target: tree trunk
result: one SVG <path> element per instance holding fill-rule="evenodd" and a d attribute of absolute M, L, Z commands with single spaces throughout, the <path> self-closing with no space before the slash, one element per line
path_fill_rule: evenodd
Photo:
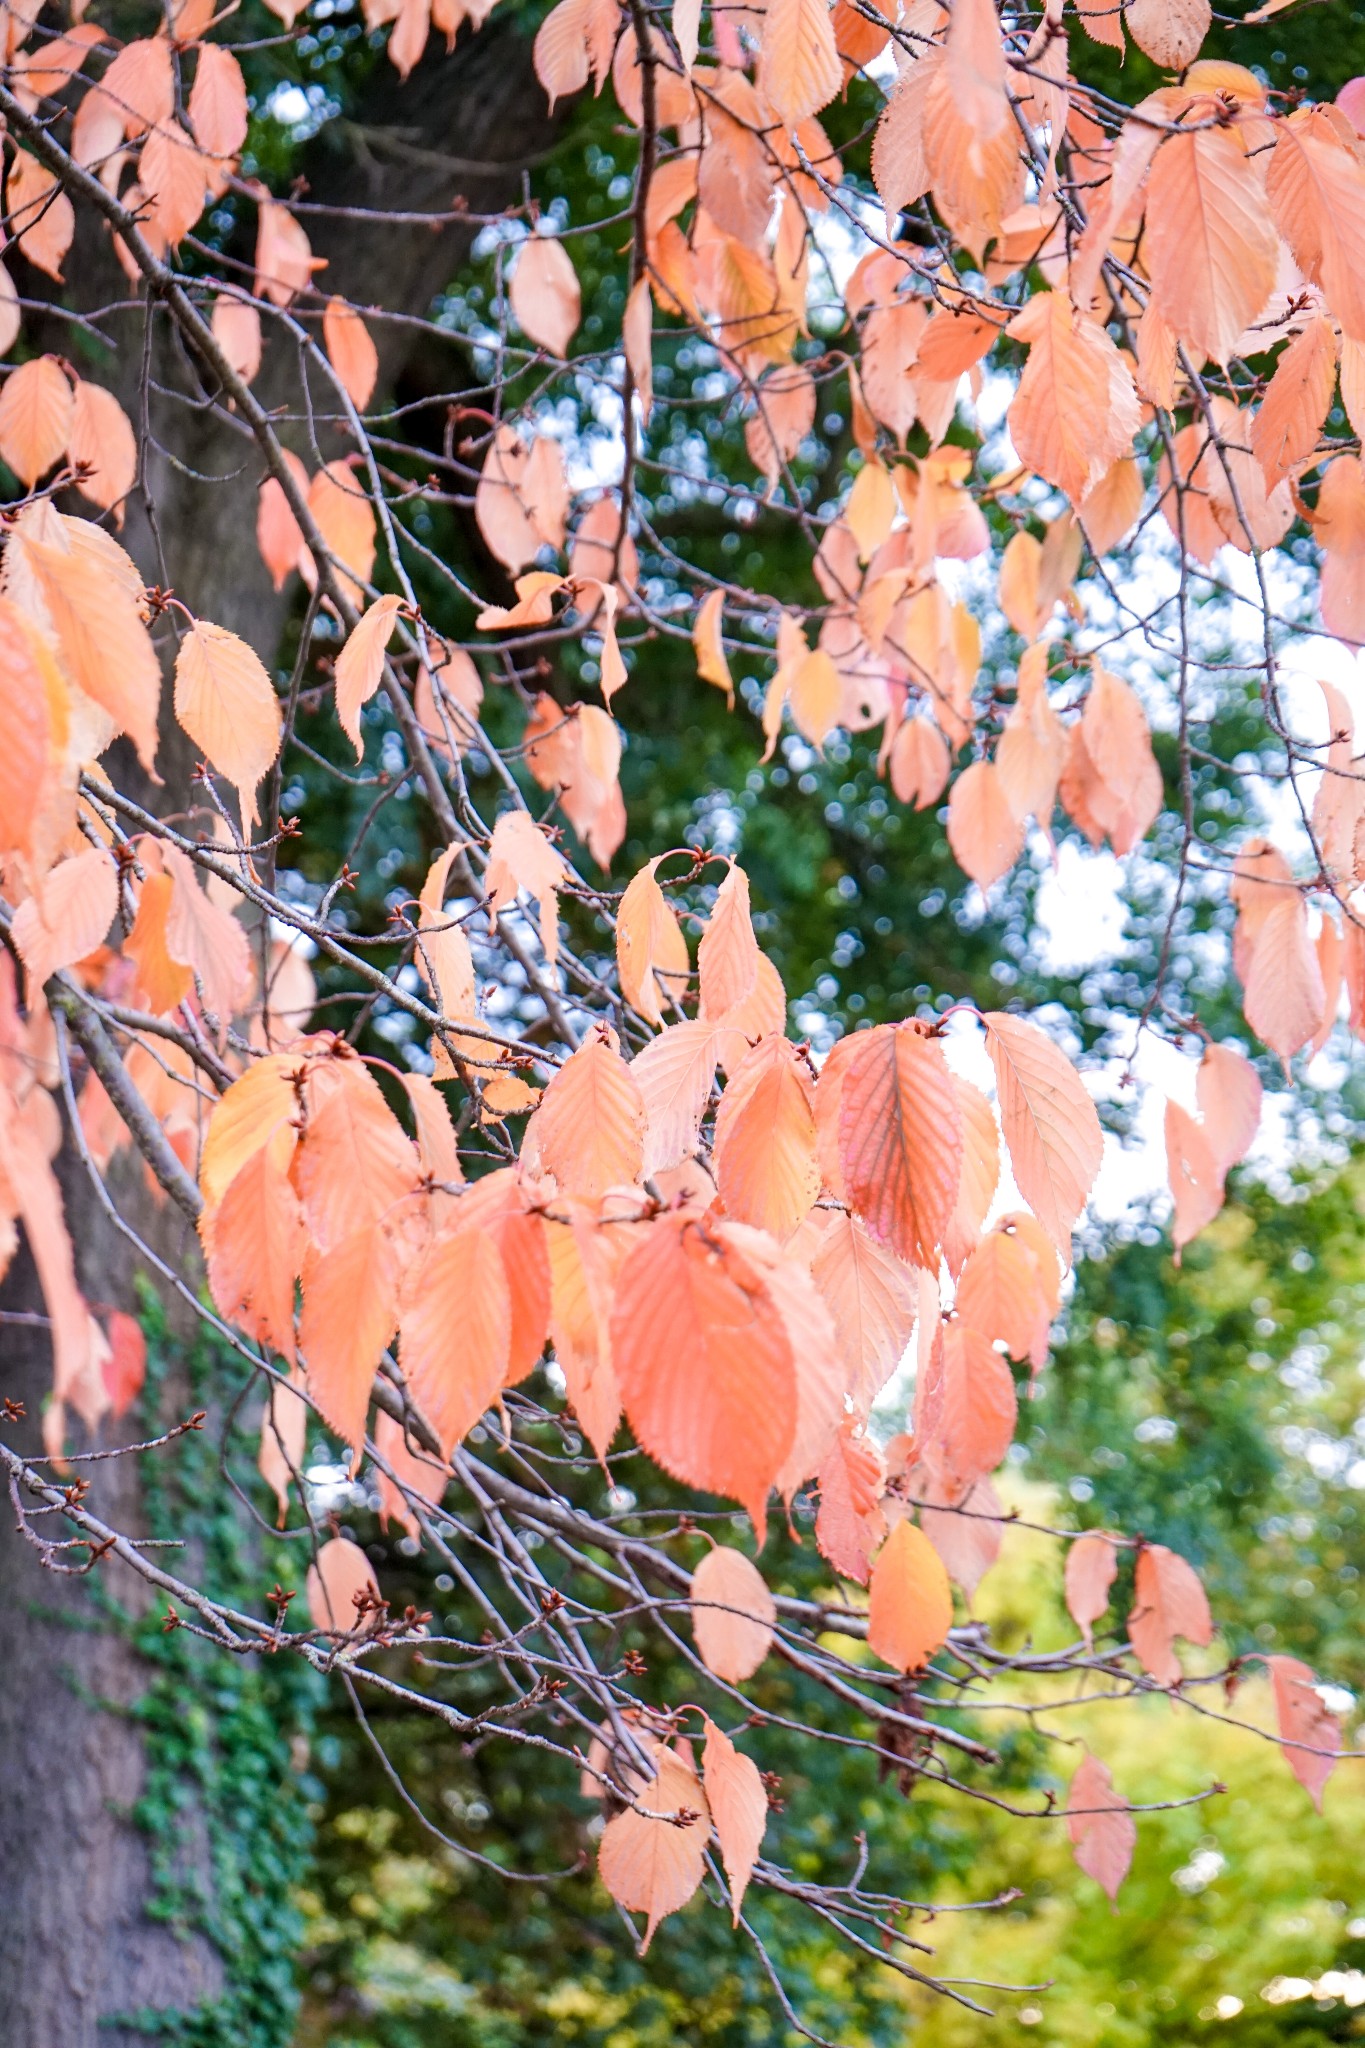
<path fill-rule="evenodd" d="M 92 1599 L 89 1581 L 47 1571 L 5 1502 L 0 1505 L 0 2032 L 3 2048 L 132 2048 L 149 2036 L 133 2015 L 162 2014 L 166 2039 L 186 2039 L 173 2017 L 200 2010 L 194 2043 L 274 2048 L 289 2037 L 288 1996 L 219 2032 L 202 2011 L 221 1998 L 240 1961 L 201 1930 L 213 1917 L 214 1857 L 192 1797 L 180 1809 L 178 1860 L 191 1884 L 209 1895 L 210 1910 L 179 1924 L 148 1917 L 154 1877 L 148 1840 L 131 1813 L 149 1781 L 143 1727 L 128 1713 L 144 1696 L 151 1674 L 122 1627 L 101 1610 L 108 1599 L 145 1614 L 145 1589 L 118 1565 L 99 1564 L 101 1602 Z M 307 199 L 329 205 L 420 212 L 448 209 L 462 192 L 472 214 L 496 212 L 519 197 L 522 174 L 556 135 L 523 40 L 496 22 L 445 57 L 436 44 L 404 87 L 382 62 L 354 119 L 324 132 L 306 155 Z M 177 404 L 151 391 L 152 440 L 174 448 L 176 464 L 147 447 L 145 501 L 132 508 L 123 537 L 149 580 L 168 586 L 195 612 L 246 636 L 270 665 L 298 589 L 273 592 L 254 545 L 256 489 L 265 467 L 241 425 L 206 407 Z M 305 217 L 327 290 L 398 313 L 423 314 L 470 250 L 474 226 L 392 228 L 313 214 Z M 70 1146 L 60 1166 L 81 1284 L 92 1303 L 131 1307 L 136 1256 L 103 1210 Z M 15 1432 L 16 1447 L 38 1454 L 41 1407 L 52 1376 L 46 1330 L 8 1319 L 0 1324 L 0 1397 L 22 1402 L 29 1418 Z M 193 1235 L 178 1214 L 151 1204 L 138 1161 L 124 1155 L 110 1175 L 123 1214 L 158 1253 L 195 1279 Z M 128 1534 L 145 1533 L 139 1461 L 128 1457 L 89 1467 L 93 1511 Z M 67 270 L 80 311 L 128 296 L 100 231 L 85 222 Z M 110 322 L 121 348 L 115 365 L 91 373 L 115 390 L 136 426 L 142 421 L 142 319 L 136 313 Z M 189 745 L 166 718 L 155 802 L 168 813 L 191 803 Z M 155 383 L 197 398 L 196 370 L 164 327 L 155 335 Z M 44 1303 L 22 1247 L 0 1293 L 3 1314 L 42 1316 Z M 275 343 L 256 387 L 272 403 L 299 399 L 297 356 Z M 402 379 L 414 332 L 377 321 L 382 390 Z M 53 319 L 38 344 L 70 354 L 72 330 Z M 29 272 L 19 290 L 35 297 L 42 280 Z M 301 434 L 296 449 L 311 468 L 315 459 Z"/>

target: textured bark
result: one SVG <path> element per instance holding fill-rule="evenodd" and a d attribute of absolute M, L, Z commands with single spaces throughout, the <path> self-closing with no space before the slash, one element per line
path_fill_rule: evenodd
<path fill-rule="evenodd" d="M 140 2008 L 188 2009 L 220 1986 L 224 1962 L 202 1942 L 184 1942 L 146 1918 L 146 1847 L 127 1815 L 142 1786 L 144 1765 L 137 1728 L 121 1714 L 146 1685 L 135 1654 L 115 1630 L 96 1627 L 85 1583 L 45 1572 L 4 1501 L 0 1506 L 0 2040 L 5 2048 L 131 2048 L 140 2038 L 109 2019 Z M 496 211 L 518 198 L 522 175 L 555 135 L 523 40 L 495 23 L 448 58 L 433 49 L 405 87 L 381 64 L 354 119 L 312 146 L 306 165 L 309 199 L 327 204 L 425 211 L 448 208 L 461 191 L 473 213 Z M 201 371 L 167 330 L 160 312 L 151 358 L 155 384 L 181 397 L 147 397 L 152 433 L 178 460 L 149 451 L 146 507 L 132 507 L 123 537 L 149 579 L 171 587 L 192 610 L 246 636 L 271 663 L 298 586 L 276 595 L 259 561 L 254 538 L 256 490 L 265 468 L 249 434 L 204 407 Z M 470 249 L 474 227 L 378 229 L 313 215 L 306 222 L 315 250 L 330 262 L 321 282 L 360 304 L 421 315 Z M 67 1211 L 82 1283 L 91 1301 L 130 1306 L 134 1253 L 101 1211 L 77 1160 L 64 1160 Z M 25 1403 L 24 1443 L 38 1451 L 38 1421 L 52 1369 L 45 1332 L 0 1323 L 0 1394 Z M 135 1161 L 115 1172 L 128 1220 L 190 1273 L 194 1242 L 181 1218 L 151 1209 Z M 100 231 L 84 223 L 68 274 L 85 309 L 127 294 Z M 117 392 L 136 424 L 144 415 L 142 316 L 129 313 L 117 331 L 118 357 L 93 373 Z M 140 1529 L 136 1461 L 116 1460 L 95 1468 L 95 1511 L 132 1534 Z M 165 722 L 156 807 L 171 812 L 190 802 L 188 744 Z M 297 413 L 300 395 L 297 355 L 274 344 L 257 390 Z M 399 384 L 419 335 L 378 323 L 382 390 Z M 22 1250 L 0 1294 L 5 1311 L 42 1311 L 41 1297 Z M 54 319 L 41 344 L 70 353 L 70 329 Z M 111 1581 L 111 1590 L 137 1609 L 141 1588 Z M 42 282 L 30 271 L 19 288 L 36 296 Z M 458 355 L 451 349 L 449 386 L 460 383 Z M 313 462 L 302 430 L 292 444 Z M 340 437 L 322 455 L 345 453 Z"/>

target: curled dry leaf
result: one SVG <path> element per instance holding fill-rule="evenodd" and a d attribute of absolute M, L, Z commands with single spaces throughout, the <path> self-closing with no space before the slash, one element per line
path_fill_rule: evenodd
<path fill-rule="evenodd" d="M 710 1671 L 729 1685 L 742 1685 L 760 1668 L 772 1644 L 777 1612 L 773 1597 L 757 1568 L 743 1552 L 717 1545 L 704 1556 L 693 1574 L 689 1595 L 693 1632 L 699 1654 Z"/>
<path fill-rule="evenodd" d="M 681 999 L 690 965 L 686 941 L 675 915 L 656 879 L 658 858 L 637 873 L 626 888 L 617 911 L 616 954 L 623 998 L 646 1020 L 658 1026 L 663 1022 L 663 1002 Z"/>

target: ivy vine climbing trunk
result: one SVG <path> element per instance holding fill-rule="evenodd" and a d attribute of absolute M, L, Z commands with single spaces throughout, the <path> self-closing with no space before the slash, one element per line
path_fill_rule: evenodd
<path fill-rule="evenodd" d="M 0 2028 L 6 2048 L 131 2048 L 149 2036 L 221 2048 L 276 2048 L 292 2029 L 288 1996 L 258 2003 L 247 2033 L 229 1982 L 244 1960 L 213 1939 L 214 1911 L 168 1918 L 149 1915 L 156 1870 L 136 1809 L 149 1781 L 142 1702 L 152 1675 L 112 1608 L 145 1614 L 145 1600 L 115 1565 L 96 1565 L 91 1583 L 54 1572 L 18 1534 L 8 1507 L 0 1516 Z M 375 323 L 382 391 L 403 383 L 413 342 L 401 316 L 425 312 L 469 250 L 478 218 L 517 198 L 523 172 L 553 144 L 556 130 L 517 28 L 493 25 L 446 56 L 436 42 L 402 91 L 388 65 L 378 66 L 364 99 L 311 144 L 303 167 L 316 215 L 309 228 L 328 288 L 399 317 Z M 245 423 L 201 402 L 210 384 L 170 332 L 163 310 L 147 302 L 104 321 L 118 353 L 99 373 L 146 436 L 143 487 L 122 534 L 149 582 L 170 588 L 191 609 L 249 638 L 268 665 L 277 655 L 291 599 L 272 590 L 254 542 L 256 491 L 264 469 Z M 0 1293 L 0 1398 L 24 1404 L 28 1446 L 35 1454 L 51 1367 L 42 1296 L 22 1247 Z M 81 1284 L 91 1302 L 130 1308 L 138 1255 L 113 1223 L 69 1139 L 60 1166 Z M 119 1210 L 147 1244 L 195 1285 L 193 1232 L 141 1185 L 141 1167 L 119 1162 Z M 129 296 L 106 243 L 91 240 L 72 249 L 61 307 L 89 314 Z M 182 1898 L 212 1897 L 216 1861 L 194 1785 L 185 1780 L 174 1855 Z M 134 1459 L 85 1466 L 93 1509 L 127 1532 L 148 1527 Z M 165 720 L 155 808 L 170 813 L 192 802 L 193 759 L 172 720 Z M 255 387 L 267 404 L 299 412 L 298 359 L 280 350 L 268 357 Z M 188 1383 L 174 1375 L 162 1394 L 167 1421 L 189 1405 Z M 46 344 L 67 355 L 77 346 L 69 323 L 54 312 Z M 444 389 L 459 390 L 467 375 L 452 347 Z M 28 270 L 19 289 L 35 299 L 52 287 Z M 364 214 L 399 210 L 409 224 L 369 224 Z M 444 216 L 438 228 L 412 221 L 425 213 Z M 300 430 L 299 454 L 317 459 Z M 175 434 L 157 433 L 170 412 Z M 175 463 L 160 452 L 174 438 Z"/>

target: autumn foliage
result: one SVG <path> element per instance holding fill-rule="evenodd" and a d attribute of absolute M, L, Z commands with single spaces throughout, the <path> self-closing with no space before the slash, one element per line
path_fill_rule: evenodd
<path fill-rule="evenodd" d="M 952 1696 L 968 1676 L 1026 1704 L 1039 1672 L 983 1642 L 969 1607 L 1011 1516 L 1001 1474 L 1059 1314 L 1107 1141 L 1068 1019 L 946 1002 L 824 1042 L 803 1037 L 757 921 L 743 857 L 658 845 L 634 874 L 612 874 L 628 829 L 620 768 L 656 637 L 692 643 L 698 693 L 722 691 L 765 762 L 787 741 L 870 748 L 898 804 L 937 809 L 963 879 L 990 893 L 1061 834 L 1137 862 L 1164 828 L 1230 903 L 1246 1045 L 1217 1041 L 1166 1004 L 1164 953 L 1140 1025 L 1198 1053 L 1164 1115 L 1176 1253 L 1211 1222 L 1261 1123 L 1260 1051 L 1290 1065 L 1365 1018 L 1363 782 L 1347 697 L 1326 683 L 1327 744 L 1294 738 L 1269 637 L 1260 680 L 1298 810 L 1282 834 L 1208 847 L 1191 828 L 1195 668 L 1099 628 L 1085 598 L 1142 537 L 1171 565 L 1178 641 L 1198 582 L 1306 536 L 1318 552 L 1321 627 L 1352 646 L 1365 637 L 1365 143 L 1345 105 L 1282 104 L 1239 64 L 1199 57 L 1211 12 L 1196 3 L 998 14 L 991 0 L 913 0 L 902 10 L 791 0 L 735 11 L 559 0 L 538 27 L 534 67 L 549 102 L 609 91 L 638 139 L 619 327 L 592 367 L 618 408 L 617 481 L 584 490 L 548 404 L 494 405 L 457 449 L 456 480 L 489 573 L 429 618 L 379 375 L 385 312 L 328 295 L 303 204 L 243 171 L 251 108 L 231 15 L 185 0 L 140 41 L 38 8 L 10 10 L 6 59 L 6 255 L 61 281 L 82 213 L 166 320 L 259 476 L 256 540 L 268 578 L 309 608 L 297 674 L 210 618 L 128 551 L 147 431 L 98 377 L 29 342 L 15 277 L 0 268 L 0 455 L 13 481 L 0 562 L 0 837 L 7 950 L 0 959 L 0 1181 L 9 1255 L 23 1226 L 52 1325 L 46 1468 L 8 1465 L 50 1507 L 71 1445 L 128 1408 L 140 1380 L 135 1325 L 82 1297 L 54 1161 L 64 1137 L 97 1179 L 130 1158 L 198 1230 L 182 1274 L 267 1392 L 260 1458 L 284 1524 L 301 1514 L 306 1431 L 322 1426 L 378 1484 L 388 1517 L 429 1536 L 453 1486 L 521 1589 L 508 1637 L 542 1699 L 573 1679 L 577 1726 L 554 1736 L 603 1807 L 600 1878 L 650 1939 L 708 1881 L 739 1927 L 750 1884 L 792 1888 L 742 1690 L 772 1657 L 828 1682 L 859 1742 L 938 1776 L 999 1761 Z M 752 499 L 802 508 L 792 468 L 820 410 L 843 408 L 856 452 L 832 508 L 800 518 L 818 602 L 777 601 L 665 559 L 649 526 L 644 458 L 670 403 L 655 360 L 682 333 L 704 340 L 743 419 Z M 282 882 L 281 773 L 297 752 L 300 686 L 335 720 L 332 766 L 362 778 L 391 746 L 430 857 L 380 934 Z M 1213 1615 L 1191 1563 L 1137 1531 L 1055 1532 L 1074 1643 L 1048 1663 L 1128 1694 L 1217 1684 Z M 511 1446 L 521 1395 L 548 1405 L 589 1473 L 630 1444 L 723 1521 L 701 1556 L 536 1494 Z M 604 1607 L 639 1599 L 694 1657 L 694 1694 L 652 1705 L 604 1665 L 508 1532 L 514 1523 L 593 1549 Z M 301 1612 L 258 1619 L 324 1667 L 425 1641 L 425 1621 L 390 1614 L 356 1545 L 317 1543 Z M 554 388 L 585 331 L 572 236 L 539 222 L 510 245 L 501 337 Z M 1134 1804 L 1098 1756 L 1069 1754 L 1060 1816 L 1084 1873 L 1116 1895 L 1135 1847 Z M 1306 1665 L 1269 1657 L 1270 1698 L 1290 1769 L 1319 1801 L 1341 1737 Z M 456 0 L 367 5 L 400 74 L 488 12 Z M 1067 53 L 1082 38 L 1142 52 L 1169 80 L 1127 108 L 1075 80 Z M 407 1019 L 411 1055 L 392 1059 L 316 1006 L 316 965 L 356 1000 Z M 327 430 L 298 434 L 254 394 L 269 350 L 291 350 Z M 782 1595 L 781 1547 L 812 1507 L 827 1604 Z M 868 156 L 830 140 L 841 94 L 859 76 L 885 89 Z M 586 652 L 598 702 L 522 681 L 539 649 Z M 227 194 L 256 228 L 251 265 L 217 262 L 202 217 Z M 517 706 L 519 739 L 499 749 L 483 720 L 495 688 Z M 199 1625 L 238 1648 L 257 1626 L 204 1605 Z M 833 314 L 824 269 L 835 240 L 854 245 Z M 1004 385 L 1005 462 L 978 413 Z M 193 794 L 158 781 L 186 748 L 199 765 Z"/>

